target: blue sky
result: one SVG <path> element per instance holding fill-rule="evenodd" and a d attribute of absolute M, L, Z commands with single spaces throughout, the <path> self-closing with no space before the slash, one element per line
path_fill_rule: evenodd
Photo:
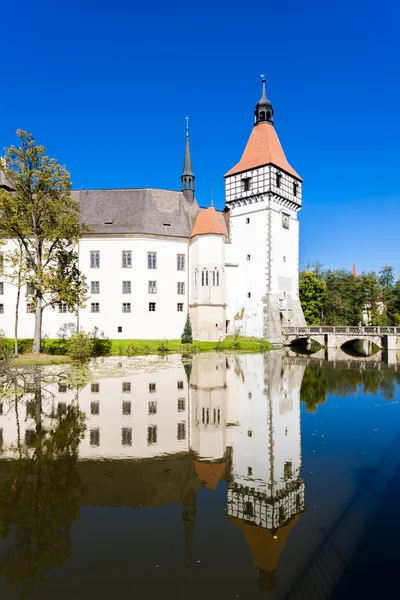
<path fill-rule="evenodd" d="M 398 24 L 400 17 L 400 4 L 395 0 L 354 0 L 254 3 L 203 0 L 199 3 L 84 0 L 20 2 L 2 5 L 1 61 L 0 148 L 12 144 L 16 128 L 26 129 L 70 170 L 75 188 L 138 187 L 146 186 L 178 189 L 183 165 L 185 114 L 189 115 L 197 200 L 207 206 L 213 189 L 217 207 L 223 207 L 223 174 L 238 162 L 252 128 L 254 106 L 260 95 L 260 73 L 267 73 L 267 95 L 274 104 L 276 129 L 289 161 L 304 179 L 304 207 L 301 213 L 300 264 L 317 260 L 331 268 L 351 267 L 355 261 L 359 271 L 377 269 L 388 263 L 400 270 L 400 236 L 398 232 L 400 193 L 399 177 L 400 95 Z"/>

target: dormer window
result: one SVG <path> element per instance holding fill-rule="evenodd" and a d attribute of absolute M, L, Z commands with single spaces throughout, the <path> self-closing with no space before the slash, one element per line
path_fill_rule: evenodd
<path fill-rule="evenodd" d="M 279 189 L 280 188 L 281 182 L 282 174 L 277 172 L 276 175 L 276 185 Z"/>
<path fill-rule="evenodd" d="M 245 192 L 250 191 L 251 187 L 251 177 L 247 177 L 242 179 L 242 191 Z"/>
<path fill-rule="evenodd" d="M 298 185 L 297 182 L 294 182 L 293 185 L 293 194 L 296 198 L 297 196 Z"/>

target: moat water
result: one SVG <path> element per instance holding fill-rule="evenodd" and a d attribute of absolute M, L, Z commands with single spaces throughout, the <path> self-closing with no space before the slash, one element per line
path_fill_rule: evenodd
<path fill-rule="evenodd" d="M 400 466 L 400 364 L 354 357 L 333 361 L 274 351 L 264 355 L 203 354 L 183 358 L 179 356 L 99 359 L 86 368 L 51 367 L 4 381 L 0 407 L 0 598 L 50 600 L 129 598 L 193 600 L 220 599 L 337 599 L 379 596 L 386 599 L 398 597 Z"/>

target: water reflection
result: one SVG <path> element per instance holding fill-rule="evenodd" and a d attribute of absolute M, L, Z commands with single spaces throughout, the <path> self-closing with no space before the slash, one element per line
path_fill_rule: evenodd
<path fill-rule="evenodd" d="M 92 370 L 59 376 L 55 369 L 27 374 L 23 384 L 9 386 L 0 402 L 0 538 L 6 542 L 0 556 L 0 573 L 10 585 L 19 584 L 22 598 L 32 597 L 38 583 L 44 584 L 49 569 L 66 564 L 71 552 L 71 525 L 79 519 L 81 506 L 153 508 L 180 503 L 187 559 L 191 562 L 198 515 L 198 497 L 201 489 L 217 490 L 219 482 L 226 482 L 225 507 L 227 520 L 240 534 L 251 552 L 256 570 L 254 578 L 263 594 L 277 588 L 280 559 L 292 532 L 306 510 L 305 485 L 300 475 L 302 465 L 300 415 L 302 401 L 307 411 L 315 412 L 331 393 L 346 395 L 359 388 L 365 393 L 381 394 L 388 400 L 393 398 L 400 377 L 396 366 L 382 370 L 354 361 L 342 368 L 312 359 L 271 353 L 266 355 L 231 356 L 204 354 L 182 361 L 181 357 L 170 357 L 162 362 L 156 357 L 130 359 L 121 365 L 112 359 L 94 365 Z M 254 589 L 247 597 L 254 597 Z"/>

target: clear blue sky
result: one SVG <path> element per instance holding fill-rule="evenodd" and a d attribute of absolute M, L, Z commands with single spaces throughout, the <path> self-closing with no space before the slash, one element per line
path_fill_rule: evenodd
<path fill-rule="evenodd" d="M 352 0 L 257 3 L 216 1 L 188 2 L 143 2 L 128 0 L 21 1 L 2 3 L 0 121 L 0 148 L 12 144 L 16 128 L 26 129 L 69 169 L 75 188 L 140 187 L 179 188 L 184 148 L 185 115 L 189 114 L 193 163 L 198 203 L 208 206 L 213 188 L 217 207 L 223 207 L 223 174 L 239 160 L 252 127 L 254 106 L 260 95 L 260 73 L 267 74 L 267 92 L 275 110 L 275 124 L 288 160 L 304 179 L 304 207 L 301 213 L 301 263 L 318 260 L 330 268 L 349 267 L 355 260 L 358 270 L 378 269 L 385 263 L 400 269 L 399 207 L 400 203 L 400 62 L 399 37 L 400 3 L 396 0 Z"/>

